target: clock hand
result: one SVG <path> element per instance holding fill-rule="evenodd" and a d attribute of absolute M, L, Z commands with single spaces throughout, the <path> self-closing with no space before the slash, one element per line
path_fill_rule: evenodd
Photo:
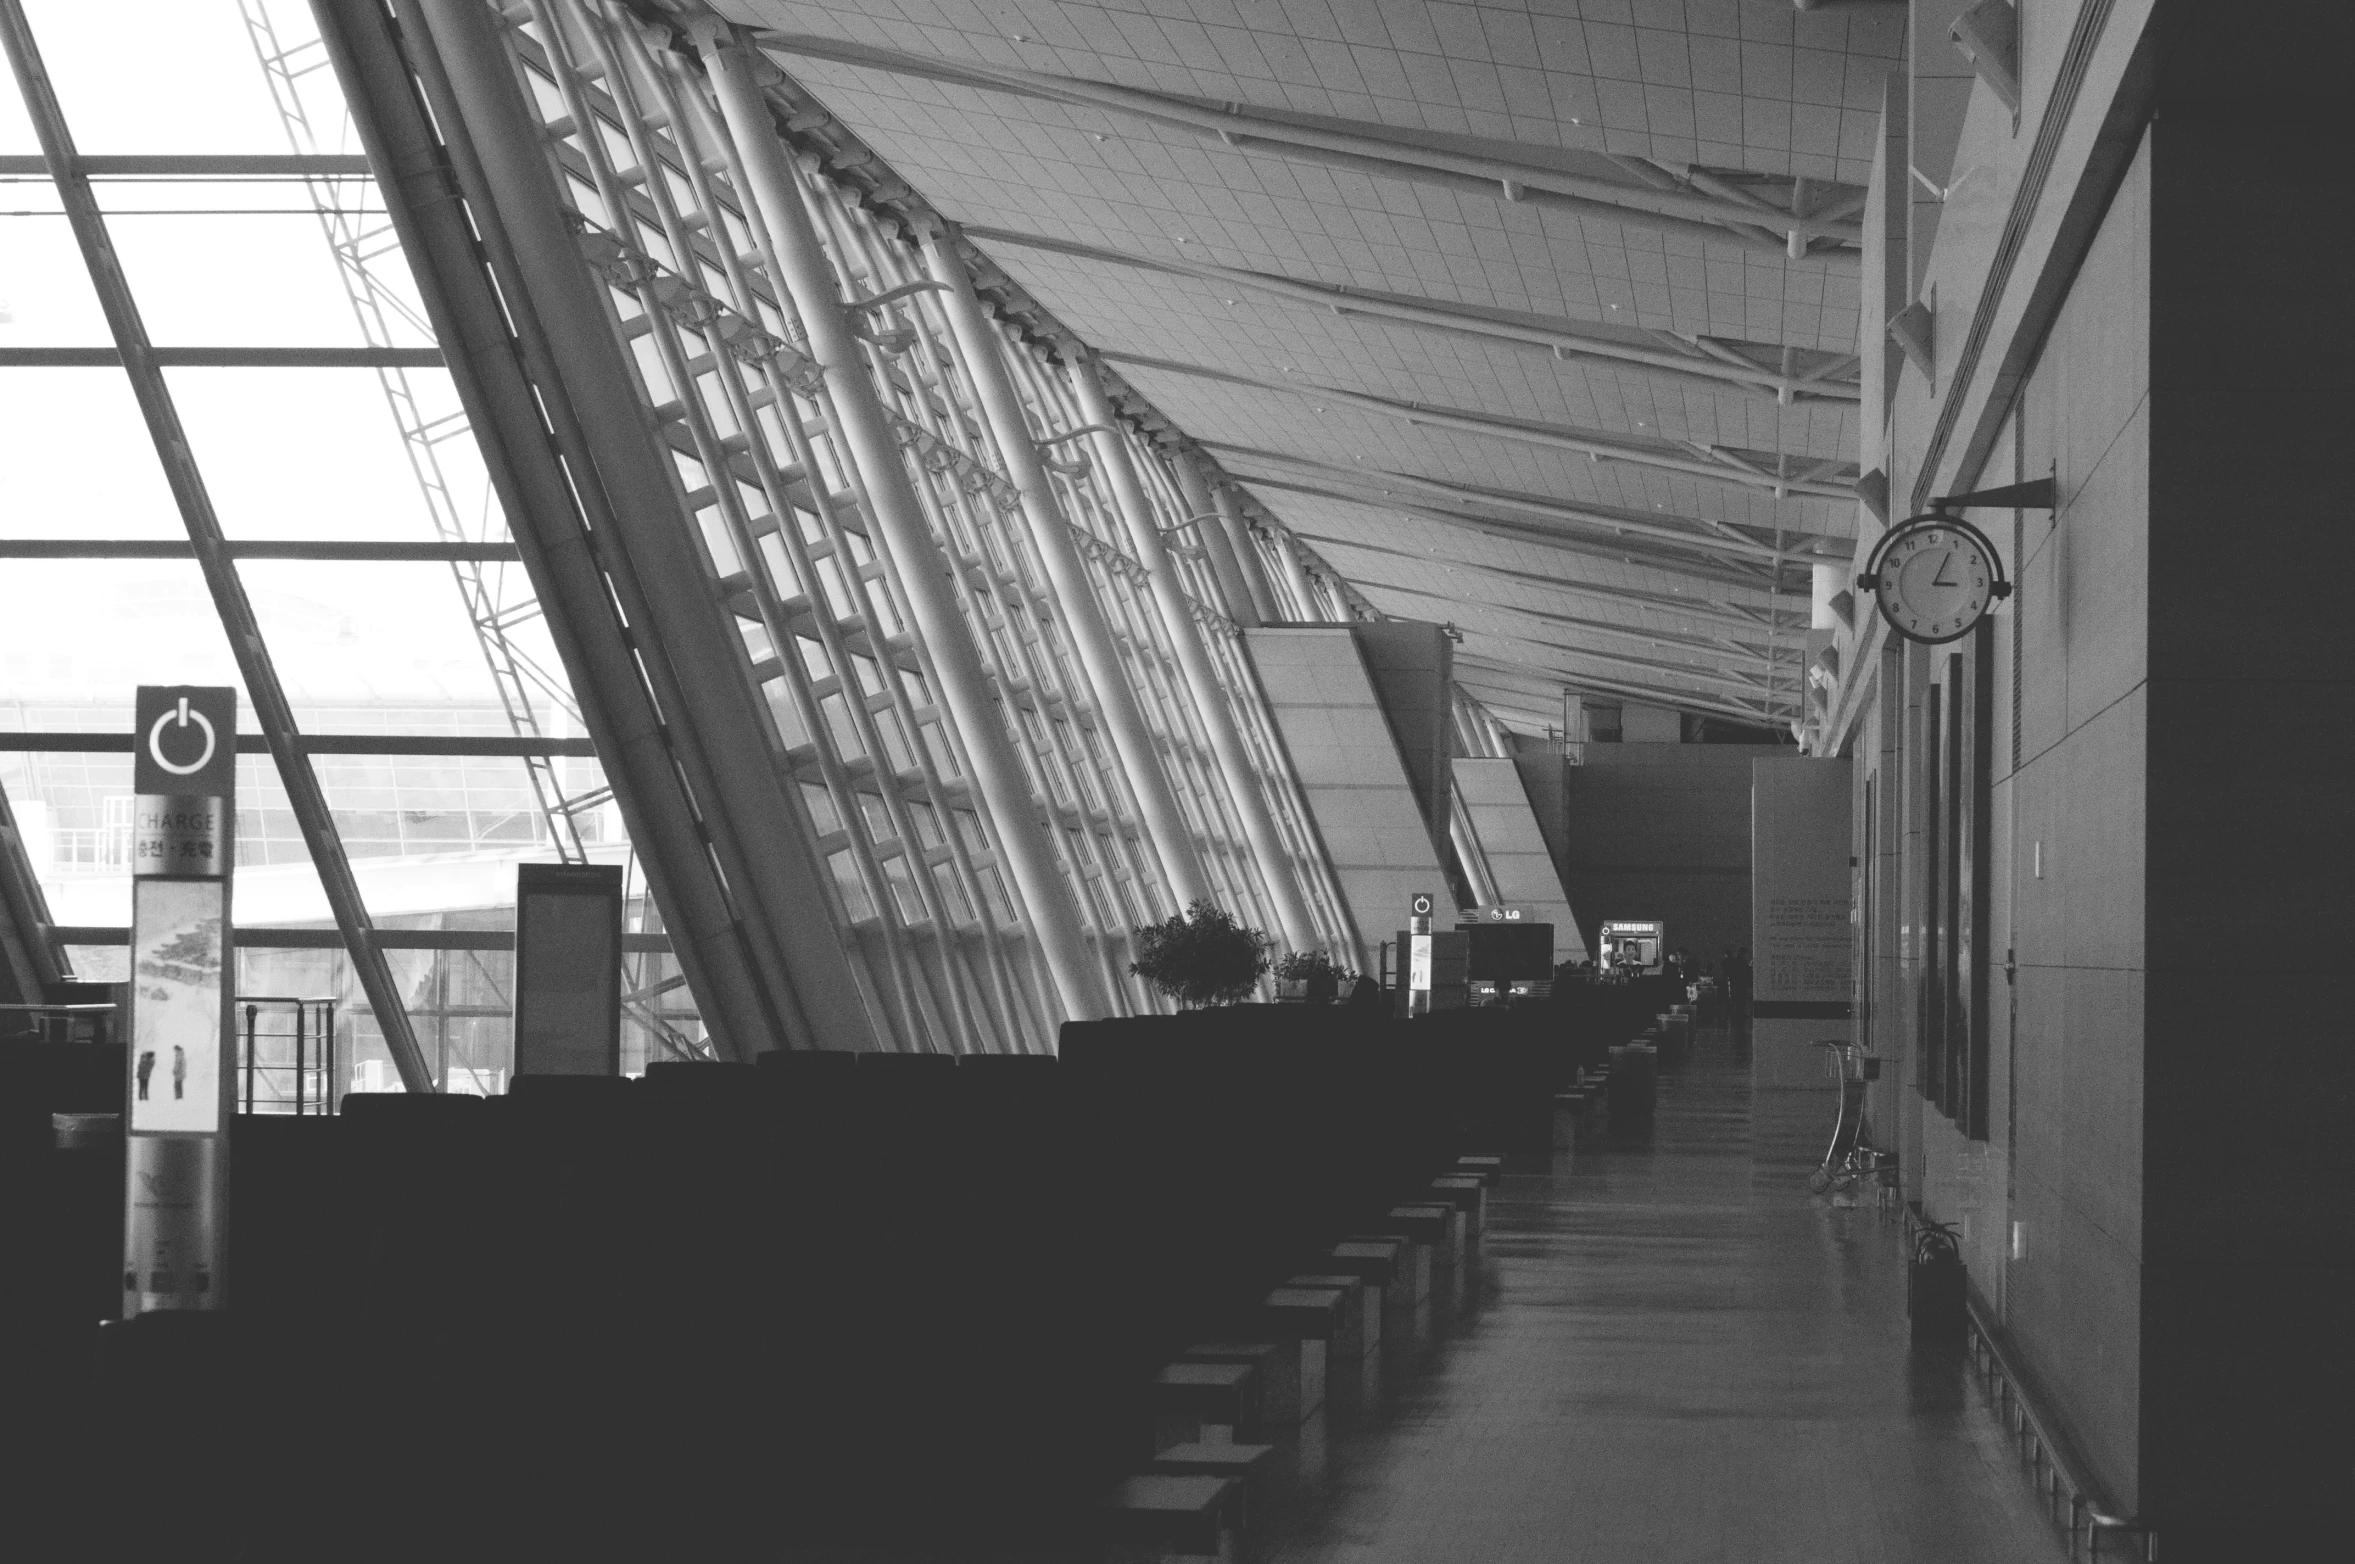
<path fill-rule="evenodd" d="M 1961 583 L 1947 579 L 1946 573 L 1954 558 L 1956 551 L 1950 550 L 1942 555 L 1939 569 L 1931 584 L 1939 586 L 1953 586 Z"/>

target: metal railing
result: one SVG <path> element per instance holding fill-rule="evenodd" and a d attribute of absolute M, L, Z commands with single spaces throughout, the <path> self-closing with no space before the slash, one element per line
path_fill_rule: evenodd
<path fill-rule="evenodd" d="M 0 1004 L 0 1039 L 12 1040 L 35 1039 L 44 1043 L 102 1043 L 112 1039 L 116 1006 L 108 1002 L 55 1004 Z"/>
<path fill-rule="evenodd" d="M 2093 1559 L 2112 1556 L 2150 1561 L 2157 1559 L 2157 1533 L 2139 1517 L 2119 1516 L 2098 1487 L 2086 1479 L 2076 1461 L 2049 1431 L 2050 1424 L 2027 1394 L 2022 1380 L 1974 1297 L 1967 1303 L 1968 1345 L 1972 1362 L 2013 1439 L 2017 1454 L 2034 1482 L 2049 1519 L 2066 1528 L 2069 1557 Z M 2118 1549 L 2104 1549 L 2109 1539 L 2117 1539 Z"/>
<path fill-rule="evenodd" d="M 238 1112 L 245 1114 L 332 1116 L 342 1093 L 335 1069 L 336 1002 L 332 999 L 242 995 L 236 1000 L 240 1046 L 237 1081 Z"/>

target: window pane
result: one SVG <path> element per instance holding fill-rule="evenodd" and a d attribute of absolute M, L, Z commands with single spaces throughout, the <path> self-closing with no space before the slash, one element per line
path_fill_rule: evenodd
<path fill-rule="evenodd" d="M 151 152 L 283 153 L 289 150 L 287 134 L 236 0 L 115 0 L 98 7 L 81 0 L 31 0 L 25 7 L 79 151 L 89 155 Z M 316 71 L 303 79 L 304 104 L 324 141 L 341 142 L 344 111 L 330 72 Z M 273 0 L 265 7 L 282 52 L 317 36 L 302 5 Z"/>
<path fill-rule="evenodd" d="M 113 368 L 39 369 L 0 367 L 0 537 L 167 540 L 187 536 L 125 375 Z M 87 596 L 101 566 L 79 566 L 78 591 Z M 12 561 L 6 568 L 13 584 L 24 565 Z M 9 629 L 0 624 L 0 645 L 6 645 Z M 0 342 L 12 341 L 0 325 Z M 10 261 L 0 250 L 0 268 Z"/>
<path fill-rule="evenodd" d="M 24 722 L 25 727 L 101 728 L 128 732 L 132 692 L 140 683 L 230 685 L 240 688 L 241 721 L 251 732 L 250 707 L 209 594 L 194 562 L 9 560 L 5 565 L 9 602 L 0 615 L 0 712 L 34 703 L 46 706 L 97 701 L 114 713 L 103 720 Z M 0 474 L 12 493 L 14 475 Z"/>
<path fill-rule="evenodd" d="M 401 370 L 392 389 L 372 369 L 174 368 L 164 372 L 224 530 L 230 538 L 435 541 L 448 532 L 469 541 L 505 541 L 504 519 L 473 441 L 464 437 L 459 405 L 445 370 Z M 405 417 L 441 436 L 429 445 L 404 439 L 397 404 Z M 434 478 L 444 496 L 438 518 L 421 478 Z"/>
<path fill-rule="evenodd" d="M 279 215 L 133 215 L 111 217 L 107 226 L 149 334 L 159 346 L 362 346 L 367 342 L 318 219 L 307 213 Z M 202 200 L 211 208 L 239 208 L 262 204 L 261 195 L 281 187 L 209 180 L 198 187 L 180 186 L 175 200 Z M 155 186 L 108 186 L 107 203 L 118 208 L 164 204 Z M 403 293 L 410 287 L 396 255 L 385 255 L 370 263 L 398 275 Z M 420 334 L 408 329 L 395 336 L 395 346 L 421 346 Z M 382 201 L 371 194 L 365 204 L 379 208 Z"/>
<path fill-rule="evenodd" d="M 112 339 L 80 252 L 51 185 L 45 177 L 33 176 L 0 184 L 0 205 L 20 215 L 0 216 L 0 346 L 109 346 Z"/>
<path fill-rule="evenodd" d="M 423 707 L 450 702 L 457 708 L 422 731 L 510 732 L 482 645 L 454 586 L 449 565 L 426 563 L 346 563 L 253 560 L 237 565 L 283 686 L 296 706 L 393 702 Z M 541 654 L 533 663 L 555 674 L 556 658 L 520 625 L 510 643 Z M 484 566 L 485 576 L 511 577 L 518 601 L 526 597 L 520 566 Z M 554 699 L 536 691 L 533 706 L 543 724 L 553 720 Z"/>

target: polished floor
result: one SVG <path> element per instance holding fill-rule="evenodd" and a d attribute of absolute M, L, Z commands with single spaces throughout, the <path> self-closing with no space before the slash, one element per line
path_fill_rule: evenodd
<path fill-rule="evenodd" d="M 1383 1351 L 1351 1381 L 1336 1372 L 1326 1408 L 1301 1428 L 1282 1431 L 1237 1564 L 2067 1564 L 2068 1556 L 1958 1347 L 1914 1349 L 1904 1313 L 1903 1232 L 1896 1217 L 1808 1193 L 1833 1118 L 1832 1090 L 1752 1094 L 1746 1068 L 1707 1042 L 1688 1071 L 1663 1078 L 1655 1126 L 1639 1136 L 1590 1135 L 1543 1172 L 1510 1173 L 1490 1195 L 1488 1235 L 1473 1275 L 1405 1318 L 1390 1310 Z M 800 1564 L 1067 1564 L 1025 1553 L 847 1548 L 796 1557 Z"/>
<path fill-rule="evenodd" d="M 1958 1349 L 1914 1350 L 1907 1335 L 1899 1222 L 1807 1192 L 1832 1116 L 1831 1092 L 1751 1094 L 1746 1072 L 1721 1050 L 1706 1049 L 1687 1073 L 1664 1079 L 1656 1126 L 1644 1137 L 1594 1137 L 1541 1174 L 1510 1175 L 1492 1195 L 1486 1249 L 1468 1286 L 1395 1335 L 1381 1365 L 1278 1452 L 1283 1463 L 1245 1553 L 1256 1564 L 1737 1564 L 2042 1564 L 2067 1558 Z"/>

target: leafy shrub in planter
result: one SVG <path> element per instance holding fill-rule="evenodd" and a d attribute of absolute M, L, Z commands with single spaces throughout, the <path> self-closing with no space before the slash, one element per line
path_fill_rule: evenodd
<path fill-rule="evenodd" d="M 1310 1003 L 1328 1003 L 1336 999 L 1344 987 L 1354 982 L 1357 976 L 1354 970 L 1336 961 L 1323 951 L 1294 951 L 1286 954 L 1276 965 L 1274 971 L 1285 992 L 1295 992 Z M 1289 986 L 1299 984 L 1297 991 Z"/>
<path fill-rule="evenodd" d="M 1248 997 L 1269 969 L 1272 940 L 1262 932 L 1239 925 L 1230 914 L 1205 899 L 1162 923 L 1142 925 L 1133 931 L 1131 971 L 1185 1008 L 1237 1002 Z"/>

